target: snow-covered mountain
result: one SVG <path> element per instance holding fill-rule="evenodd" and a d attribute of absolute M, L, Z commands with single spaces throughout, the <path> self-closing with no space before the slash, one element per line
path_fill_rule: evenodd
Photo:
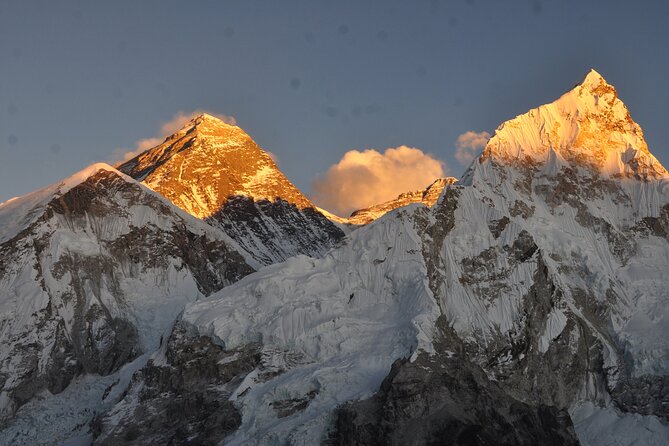
<path fill-rule="evenodd" d="M 259 271 L 205 299 L 189 304 L 169 337 L 133 379 L 125 396 L 93 425 L 99 445 L 129 441 L 142 444 L 186 441 L 233 444 L 428 444 L 447 439 L 455 444 L 635 444 L 666 445 L 669 437 L 669 292 L 669 174 L 649 152 L 640 127 L 634 122 L 612 86 L 593 70 L 581 84 L 555 101 L 502 124 L 459 182 L 447 185 L 433 208 L 414 204 L 394 210 L 350 234 L 347 242 L 319 259 L 297 256 Z M 181 415 L 164 422 L 166 413 Z"/>
<path fill-rule="evenodd" d="M 457 178 L 447 177 L 445 178 L 440 178 L 436 180 L 424 190 L 411 191 L 403 193 L 394 199 L 386 202 L 374 205 L 370 207 L 354 211 L 344 222 L 353 225 L 366 225 L 379 218 L 392 210 L 414 203 L 421 203 L 429 207 L 433 206 L 437 201 L 446 186 L 457 182 Z"/>
<path fill-rule="evenodd" d="M 173 135 L 167 137 L 163 143 L 118 166 L 119 170 L 140 181 L 189 213 L 223 229 L 262 265 L 268 265 L 298 254 L 320 256 L 343 238 L 343 232 L 320 212 L 280 171 L 268 153 L 264 151 L 240 128 L 207 114 L 203 114 L 193 119 Z"/>
<path fill-rule="evenodd" d="M 281 173 L 269 157 L 242 130 L 207 115 L 199 116 L 158 146 L 119 166 L 95 165 L 59 183 L 0 205 L 0 444 L 64 443 L 127 444 L 387 444 L 576 445 L 669 444 L 669 257 L 669 174 L 649 151 L 642 132 L 612 86 L 593 70 L 582 83 L 555 101 L 503 123 L 460 180 L 440 179 L 424 191 L 413 192 L 338 220 L 313 206 Z"/>
<path fill-rule="evenodd" d="M 40 426 L 36 419 L 43 415 L 38 400 L 50 400 L 50 394 L 60 394 L 72 383 L 81 400 L 55 406 L 60 411 L 66 411 L 70 429 L 77 424 L 87 425 L 93 409 L 101 408 L 102 386 L 92 407 L 86 406 L 84 393 L 90 389 L 81 383 L 80 377 L 112 376 L 127 364 L 155 350 L 186 303 L 210 294 L 254 271 L 247 261 L 253 261 L 232 239 L 219 230 L 183 212 L 161 196 L 108 165 L 96 164 L 54 185 L 0 205 L 0 422 L 3 427 L 0 443 L 30 444 L 36 440 L 22 435 L 33 435 L 26 426 Z M 41 441 L 60 443 L 68 432 L 42 432 Z M 116 383 L 106 380 L 107 395 Z M 20 408 L 12 426 L 6 427 Z"/>

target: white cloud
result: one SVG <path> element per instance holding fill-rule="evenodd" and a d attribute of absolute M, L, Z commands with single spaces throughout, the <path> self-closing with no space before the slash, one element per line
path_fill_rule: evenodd
<path fill-rule="evenodd" d="M 200 109 L 196 109 L 191 112 L 187 112 L 179 111 L 168 121 L 160 125 L 160 130 L 157 136 L 141 139 L 136 142 L 134 149 L 115 149 L 112 154 L 113 164 L 126 161 L 145 151 L 162 143 L 166 137 L 174 133 L 180 129 L 189 121 L 195 117 L 204 113 L 214 116 L 231 125 L 236 125 L 236 121 L 234 117 L 226 115 L 211 112 Z"/>
<path fill-rule="evenodd" d="M 376 150 L 370 149 L 361 151 L 353 150 L 346 152 L 339 162 L 331 166 L 323 176 L 313 182 L 313 200 L 318 205 L 340 215 L 347 215 L 352 211 L 393 199 L 401 193 L 425 188 L 438 178 L 444 176 L 446 167 L 444 163 L 416 148 L 402 146 L 387 149 L 382 153 Z"/>
<path fill-rule="evenodd" d="M 485 131 L 482 132 L 468 131 L 458 137 L 455 144 L 456 148 L 455 157 L 457 161 L 466 166 L 473 160 L 481 149 L 484 148 L 491 135 Z"/>

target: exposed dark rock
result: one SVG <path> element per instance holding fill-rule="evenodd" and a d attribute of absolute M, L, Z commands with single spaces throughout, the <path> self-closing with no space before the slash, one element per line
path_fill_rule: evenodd
<path fill-rule="evenodd" d="M 465 258 L 461 261 L 462 273 L 460 279 L 461 283 L 474 289 L 477 294 L 489 303 L 510 290 L 509 278 L 513 271 L 518 265 L 531 260 L 538 249 L 533 239 L 526 230 L 522 230 L 512 245 L 506 245 L 502 247 L 492 246 L 471 257 Z"/>
<path fill-rule="evenodd" d="M 516 200 L 512 206 L 509 211 L 512 217 L 520 216 L 525 219 L 530 218 L 534 214 L 535 208 L 534 206 L 529 206 L 523 201 Z"/>
<path fill-rule="evenodd" d="M 632 232 L 641 233 L 647 235 L 652 235 L 669 240 L 669 204 L 662 207 L 659 217 L 644 217 L 632 230 Z"/>
<path fill-rule="evenodd" d="M 603 235 L 608 240 L 610 252 L 624 264 L 636 253 L 636 244 L 634 238 L 621 229 L 616 227 L 603 218 L 593 215 L 588 209 L 586 203 L 593 200 L 600 199 L 605 195 L 617 204 L 629 204 L 631 200 L 615 181 L 602 177 L 597 171 L 591 171 L 587 174 L 580 174 L 572 168 L 563 168 L 557 175 L 551 178 L 553 184 L 543 184 L 535 187 L 536 194 L 542 197 L 548 205 L 554 208 L 562 204 L 567 204 L 577 210 L 576 221 L 581 225 Z"/>
<path fill-rule="evenodd" d="M 445 239 L 450 232 L 455 226 L 455 212 L 457 208 L 460 195 L 460 191 L 455 187 L 451 187 L 444 190 L 441 200 L 431 209 L 439 223 L 438 225 L 429 225 L 427 219 L 421 217 L 420 214 L 416 214 L 415 220 L 419 230 L 417 231 L 421 236 L 423 240 L 423 256 L 427 269 L 427 274 L 430 288 L 435 295 L 439 295 L 438 289 L 439 289 L 441 273 L 444 267 L 443 262 L 439 253 Z"/>
<path fill-rule="evenodd" d="M 525 262 L 531 258 L 537 250 L 538 248 L 530 234 L 526 231 L 522 230 L 511 247 L 504 246 L 505 251 L 509 252 L 515 261 L 519 263 Z"/>
<path fill-rule="evenodd" d="M 290 398 L 274 401 L 270 404 L 277 414 L 277 418 L 284 418 L 304 410 L 315 397 L 318 393 L 318 390 L 312 390 L 306 394 L 303 398 Z"/>
<path fill-rule="evenodd" d="M 490 222 L 489 227 L 491 232 L 495 238 L 499 238 L 499 237 L 506 227 L 510 221 L 508 217 L 505 216 L 497 220 Z"/>
<path fill-rule="evenodd" d="M 626 412 L 636 413 L 644 415 L 655 415 L 669 422 L 669 376 L 647 375 L 636 378 L 629 378 L 620 380 L 612 391 L 611 395 L 618 408 Z"/>
<path fill-rule="evenodd" d="M 159 363 L 152 361 L 134 375 L 126 396 L 107 414 L 96 418 L 91 425 L 96 439 L 94 444 L 103 445 L 132 444 L 137 445 L 170 444 L 189 444 L 216 445 L 241 425 L 241 414 L 228 397 L 244 377 L 260 363 L 261 356 L 257 345 L 248 345 L 240 349 L 228 350 L 216 344 L 208 336 L 189 336 L 186 327 L 178 323 L 167 341 L 164 360 Z M 282 410 L 288 411 L 296 409 L 287 404 Z"/>
<path fill-rule="evenodd" d="M 274 201 L 264 200 L 254 201 L 253 198 L 242 196 L 231 196 L 220 211 L 207 219 L 212 225 L 219 226 L 253 256 L 255 260 L 264 265 L 271 264 L 299 254 L 319 257 L 336 245 L 344 238 L 344 233 L 318 211 L 311 207 L 301 208 L 290 202 L 279 199 Z"/>
<path fill-rule="evenodd" d="M 434 357 L 422 352 L 414 362 L 397 360 L 376 394 L 370 399 L 346 404 L 337 411 L 334 429 L 327 443 L 331 445 L 475 445 L 579 445 L 571 421 L 566 411 L 543 405 L 532 406 L 521 402 L 509 396 L 495 383 L 489 380 L 482 370 L 455 352 L 443 351 Z"/>

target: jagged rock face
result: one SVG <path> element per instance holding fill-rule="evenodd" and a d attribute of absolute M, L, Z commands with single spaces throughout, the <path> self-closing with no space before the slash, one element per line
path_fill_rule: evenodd
<path fill-rule="evenodd" d="M 407 192 L 399 195 L 396 199 L 367 208 L 354 211 L 349 218 L 344 220 L 346 223 L 354 225 L 363 225 L 368 224 L 384 215 L 389 211 L 414 203 L 421 203 L 429 207 L 433 206 L 437 201 L 446 186 L 456 183 L 458 179 L 451 177 L 438 179 L 425 189 L 423 190 Z"/>
<path fill-rule="evenodd" d="M 163 349 L 139 372 L 134 376 L 123 403 L 118 405 L 109 413 L 92 421 L 95 438 L 94 444 L 103 445 L 131 444 L 138 445 L 171 444 L 187 444 L 216 445 L 241 425 L 241 414 L 229 398 L 245 376 L 259 364 L 261 357 L 258 349 L 252 345 L 236 350 L 228 350 L 214 343 L 208 336 L 190 336 L 185 326 L 177 323 Z"/>
<path fill-rule="evenodd" d="M 350 234 L 348 243 L 317 259 L 298 257 L 263 270 L 247 280 L 216 293 L 210 300 L 187 306 L 182 323 L 232 349 L 256 344 L 267 362 L 279 364 L 276 375 L 262 373 L 261 365 L 248 375 L 233 397 L 243 419 L 238 429 L 226 438 L 226 444 L 263 444 L 271 441 L 314 444 L 332 439 L 363 441 L 367 434 L 398 442 L 408 437 L 425 443 L 449 440 L 441 436 L 465 434 L 460 440 L 528 442 L 552 431 L 567 444 L 574 441 L 564 412 L 585 403 L 636 413 L 629 435 L 647 439 L 643 421 L 651 416 L 665 417 L 669 324 L 666 272 L 669 268 L 667 173 L 647 150 L 640 131 L 612 89 L 594 72 L 585 82 L 555 102 L 503 125 L 460 182 L 447 186 L 433 208 L 413 204 L 394 211 Z M 477 402 L 490 411 L 458 413 L 452 401 Z M 367 401 L 344 406 L 342 423 L 334 423 L 337 407 L 355 400 Z M 498 421 L 497 426 L 479 427 L 485 416 Z M 501 425 L 523 426 L 503 437 Z M 438 337 L 446 326 L 451 334 L 444 341 Z M 426 413 L 433 422 L 428 425 L 420 417 Z M 443 383 L 458 382 L 453 392 Z M 414 421 L 426 429 L 411 430 Z M 394 430 L 386 421 L 405 427 Z M 411 360 L 392 366 L 400 358 Z"/>
<path fill-rule="evenodd" d="M 319 212 L 316 208 L 281 172 L 267 152 L 263 151 L 241 128 L 226 123 L 210 115 L 204 114 L 195 118 L 161 144 L 118 166 L 119 170 L 142 182 L 190 214 L 223 228 L 262 265 L 278 262 L 297 254 L 318 256 L 337 244 L 344 236 L 343 232 Z"/>
<path fill-rule="evenodd" d="M 85 373 L 107 375 L 144 352 L 155 348 L 160 337 L 188 301 L 220 289 L 253 271 L 235 248 L 234 242 L 218 231 L 183 213 L 166 201 L 108 166 L 97 166 L 78 179 L 68 179 L 62 184 L 73 183 L 43 191 L 40 204 L 35 195 L 28 202 L 28 214 L 11 216 L 22 223 L 13 229 L 6 227 L 0 245 L 0 304 L 2 308 L 0 362 L 2 391 L 0 399 L 2 422 L 7 421 L 18 408 L 44 389 L 55 394 L 65 389 L 75 376 Z M 0 218 L 7 218 L 6 209 L 0 208 Z M 16 208 L 22 203 L 10 203 Z"/>
<path fill-rule="evenodd" d="M 423 353 L 414 361 L 399 360 L 394 363 L 389 374 L 384 380 L 379 391 L 371 399 L 349 403 L 337 409 L 334 430 L 326 444 L 332 445 L 481 445 L 579 445 L 568 413 L 549 406 L 532 406 L 511 398 L 485 375 L 483 371 L 454 352 L 431 355 Z"/>
<path fill-rule="evenodd" d="M 625 412 L 638 413 L 645 415 L 655 415 L 669 423 L 669 376 L 644 375 L 640 377 L 620 380 L 612 392 L 612 397 L 618 407 Z"/>
<path fill-rule="evenodd" d="M 533 405 L 546 405 L 566 408 L 583 395 L 585 379 L 596 376 L 590 396 L 595 399 L 605 390 L 605 374 L 602 364 L 602 348 L 590 325 L 577 319 L 571 320 L 564 314 L 567 307 L 560 282 L 555 279 L 533 235 L 509 217 L 476 203 L 483 202 L 473 189 L 454 187 L 445 192 L 440 203 L 433 208 L 434 220 L 420 218 L 416 220 L 423 242 L 423 253 L 430 289 L 439 302 L 445 318 L 463 344 L 468 359 L 476 363 L 495 379 L 510 396 Z"/>
<path fill-rule="evenodd" d="M 278 199 L 274 201 L 264 200 L 255 201 L 250 197 L 236 196 L 227 201 L 223 208 L 206 221 L 221 228 L 262 265 L 277 263 L 299 254 L 315 257 L 321 257 L 336 244 L 343 239 L 344 233 L 315 208 L 305 208 L 301 209 L 294 204 L 282 199 Z"/>

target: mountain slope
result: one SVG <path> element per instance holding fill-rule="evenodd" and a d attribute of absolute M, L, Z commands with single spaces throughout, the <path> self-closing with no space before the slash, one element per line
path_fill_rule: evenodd
<path fill-rule="evenodd" d="M 657 313 L 648 319 L 648 315 L 665 306 L 661 272 L 664 267 L 667 215 L 669 211 L 669 174 L 648 151 L 640 128 L 630 117 L 614 88 L 593 70 L 582 84 L 553 103 L 512 120 L 513 125 L 504 124 L 489 142 L 482 156 L 465 175 L 461 183 L 469 184 L 483 195 L 484 199 L 511 218 L 520 218 L 524 227 L 531 231 L 547 258 L 546 262 L 559 269 L 565 281 L 564 285 L 580 307 L 591 303 L 599 324 L 610 325 L 628 361 L 634 357 L 634 365 L 624 365 L 628 373 L 667 372 L 669 368 L 667 344 L 657 337 L 665 333 L 669 319 Z M 553 108 L 560 111 L 560 118 L 553 117 L 537 122 L 536 115 L 547 115 Z M 510 157 L 509 147 L 517 147 L 516 156 Z"/>
<path fill-rule="evenodd" d="M 235 242 L 218 230 L 183 212 L 157 194 L 107 165 L 96 164 L 55 185 L 0 205 L 0 220 L 3 224 L 0 236 L 0 352 L 0 419 L 5 427 L 19 408 L 36 397 L 49 399 L 48 394 L 60 394 L 76 377 L 113 374 L 126 364 L 155 349 L 186 303 L 214 292 L 252 272 Z M 32 443 L 36 438 L 24 438 L 20 426 L 35 423 L 39 413 L 24 413 L 0 434 L 1 442 Z M 72 424 L 89 422 L 91 416 L 74 401 L 68 419 Z M 42 432 L 37 438 L 59 440 Z M 49 423 L 56 430 L 60 421 Z"/>
<path fill-rule="evenodd" d="M 195 118 L 161 144 L 118 166 L 119 170 L 140 181 L 192 215 L 221 227 L 261 264 L 265 265 L 277 262 L 298 254 L 319 256 L 336 244 L 343 236 L 343 232 L 319 212 L 316 208 L 280 171 L 267 152 L 263 151 L 241 128 L 225 123 L 207 113 Z"/>
<path fill-rule="evenodd" d="M 648 151 L 639 126 L 632 121 L 614 89 L 593 71 L 583 83 L 554 102 L 504 123 L 459 183 L 447 186 L 435 207 L 412 205 L 398 209 L 351 233 L 349 242 L 317 260 L 299 256 L 261 271 L 201 301 L 188 306 L 172 338 L 133 381 L 127 394 L 99 424 L 98 442 L 112 444 L 128 432 L 138 432 L 138 443 L 154 441 L 147 418 L 137 424 L 137 416 L 163 406 L 165 392 L 202 398 L 207 382 L 217 385 L 216 401 L 232 401 L 236 420 L 224 431 L 208 432 L 203 439 L 231 444 L 302 443 L 364 443 L 369 437 L 422 445 L 460 425 L 463 444 L 499 442 L 539 444 L 547 431 L 514 422 L 519 417 L 549 426 L 564 443 L 575 443 L 574 431 L 589 444 L 607 444 L 607 430 L 618 419 L 626 427 L 621 443 L 665 444 L 669 436 L 666 382 L 669 365 L 669 320 L 667 295 L 669 260 L 669 194 L 666 171 Z M 146 377 L 165 373 L 179 378 L 190 371 L 180 358 L 202 341 L 219 347 L 207 360 L 218 363 L 195 386 L 173 389 Z M 519 428 L 506 438 L 494 427 L 508 423 Z M 427 418 L 434 422 L 421 431 L 408 429 Z M 161 440 L 172 438 L 174 431 L 164 431 Z M 483 429 L 481 421 L 496 423 Z M 192 425 L 180 422 L 176 430 Z M 456 406 L 449 395 L 458 395 Z"/>

